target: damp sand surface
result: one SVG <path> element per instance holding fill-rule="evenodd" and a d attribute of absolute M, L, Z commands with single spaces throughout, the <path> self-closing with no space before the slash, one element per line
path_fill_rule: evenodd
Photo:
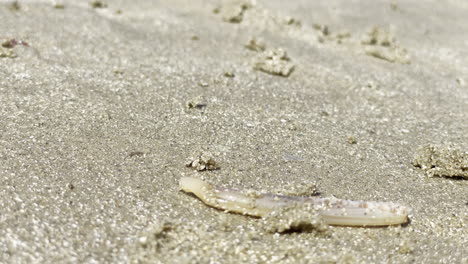
<path fill-rule="evenodd" d="M 463 1 L 337 1 L 203 1 L 199 0 L 131 1 L 0 1 L 0 263 L 417 263 L 468 263 L 468 184 L 464 162 L 468 148 L 468 51 L 466 41 L 468 5 Z M 319 196 L 353 200 L 395 202 L 413 208 L 408 225 L 379 228 L 323 227 L 313 211 L 306 229 L 297 229 L 308 218 L 301 213 L 298 222 L 283 222 L 285 218 L 262 219 L 227 213 L 206 206 L 199 200 L 179 190 L 178 183 L 181 177 L 201 178 L 215 185 L 273 193 L 300 192 L 310 185 Z M 420 149 L 427 145 L 456 150 L 457 158 L 441 156 L 413 164 L 421 159 Z M 433 166 L 451 172 L 433 177 L 425 172 Z M 280 215 L 297 214 L 294 210 L 284 210 Z M 283 233 L 292 224 L 296 229 Z"/>

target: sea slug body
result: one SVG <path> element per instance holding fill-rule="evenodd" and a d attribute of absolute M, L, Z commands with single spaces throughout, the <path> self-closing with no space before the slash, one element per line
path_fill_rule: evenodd
<path fill-rule="evenodd" d="M 408 221 L 409 208 L 402 205 L 390 202 L 359 201 L 341 200 L 343 199 L 277 195 L 273 194 L 249 194 L 238 190 L 225 188 L 214 186 L 199 179 L 188 177 L 184 177 L 180 179 L 180 189 L 188 193 L 192 193 L 209 206 L 231 212 L 258 217 L 263 217 L 278 209 L 286 207 L 304 204 L 313 204 L 325 223 L 330 225 L 345 226 L 384 226 L 404 224 Z"/>

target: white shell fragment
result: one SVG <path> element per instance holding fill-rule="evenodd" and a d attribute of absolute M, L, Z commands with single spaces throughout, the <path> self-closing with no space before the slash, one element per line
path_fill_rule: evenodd
<path fill-rule="evenodd" d="M 209 206 L 231 212 L 239 213 L 252 216 L 263 217 L 278 209 L 291 206 L 311 203 L 319 213 L 325 223 L 330 225 L 347 226 L 385 226 L 403 224 L 408 221 L 409 208 L 392 202 L 354 201 L 331 198 L 303 197 L 299 196 L 289 196 L 270 194 L 256 194 L 246 193 L 239 190 L 217 187 L 195 178 L 189 177 L 184 177 L 180 179 L 180 189 L 188 193 L 192 193 Z"/>

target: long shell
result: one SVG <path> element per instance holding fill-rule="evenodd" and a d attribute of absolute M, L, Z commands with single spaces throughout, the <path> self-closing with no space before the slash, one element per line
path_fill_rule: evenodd
<path fill-rule="evenodd" d="M 403 224 L 408 221 L 409 208 L 392 202 L 354 201 L 331 198 L 305 197 L 297 196 L 289 196 L 270 194 L 250 194 L 237 190 L 218 187 L 214 186 L 199 179 L 188 177 L 184 177 L 180 179 L 180 187 L 183 191 L 194 194 L 206 204 L 212 207 L 232 212 L 258 217 L 262 217 L 281 207 L 286 207 L 301 204 L 312 203 L 322 217 L 325 223 L 330 225 L 347 226 L 383 226 Z"/>

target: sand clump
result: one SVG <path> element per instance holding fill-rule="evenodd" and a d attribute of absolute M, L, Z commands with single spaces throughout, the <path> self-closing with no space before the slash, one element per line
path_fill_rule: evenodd
<path fill-rule="evenodd" d="M 194 157 L 189 158 L 186 164 L 186 167 L 192 168 L 198 171 L 212 170 L 216 170 L 220 168 L 219 166 L 213 157 L 214 156 L 210 153 L 202 153 Z"/>
<path fill-rule="evenodd" d="M 106 8 L 107 6 L 107 4 L 106 3 L 102 1 L 95 0 L 90 2 L 89 1 L 89 5 L 93 8 Z"/>
<path fill-rule="evenodd" d="M 259 52 L 259 53 L 255 58 L 253 62 L 253 69 L 264 72 L 270 74 L 284 77 L 288 77 L 295 68 L 295 64 L 291 62 L 290 58 L 285 50 L 281 48 L 272 49 L 267 47 L 263 40 L 255 37 L 251 37 L 244 47 L 252 51 Z"/>
<path fill-rule="evenodd" d="M 426 145 L 419 150 L 413 161 L 413 165 L 420 168 L 425 171 L 427 175 L 431 176 L 446 177 L 459 177 L 464 179 L 468 179 L 468 152 L 460 150 L 452 145 Z"/>
<path fill-rule="evenodd" d="M 14 51 L 10 49 L 6 49 L 0 48 L 0 58 L 16 58 L 17 56 L 17 55 Z"/>
<path fill-rule="evenodd" d="M 368 55 L 391 62 L 395 62 L 405 64 L 410 64 L 410 57 L 407 50 L 401 47 L 397 41 L 392 28 L 388 29 L 384 29 L 380 27 L 373 27 L 366 33 L 362 39 L 361 44 L 365 46 L 365 53 Z"/>
<path fill-rule="evenodd" d="M 265 51 L 266 47 L 266 45 L 263 40 L 255 37 L 253 37 L 249 39 L 249 40 L 245 45 L 246 48 L 252 51 L 261 52 Z"/>
<path fill-rule="evenodd" d="M 253 5 L 250 1 L 236 0 L 234 1 L 229 1 L 225 3 L 221 6 L 214 9 L 213 12 L 217 14 L 219 13 L 221 16 L 223 21 L 230 23 L 241 23 L 243 19 L 244 15 L 245 12 L 253 6 Z"/>
<path fill-rule="evenodd" d="M 351 33 L 349 31 L 343 30 L 336 32 L 331 32 L 331 31 L 328 25 L 317 23 L 316 23 L 312 25 L 313 29 L 315 29 L 317 33 L 317 39 L 320 43 L 324 43 L 326 41 L 334 41 L 338 44 L 342 44 L 345 40 L 350 38 L 351 37 Z"/>
<path fill-rule="evenodd" d="M 260 71 L 270 74 L 284 77 L 288 77 L 294 69 L 295 65 L 292 63 L 285 50 L 280 48 L 274 49 L 267 50 L 260 54 L 255 60 L 253 68 Z"/>

